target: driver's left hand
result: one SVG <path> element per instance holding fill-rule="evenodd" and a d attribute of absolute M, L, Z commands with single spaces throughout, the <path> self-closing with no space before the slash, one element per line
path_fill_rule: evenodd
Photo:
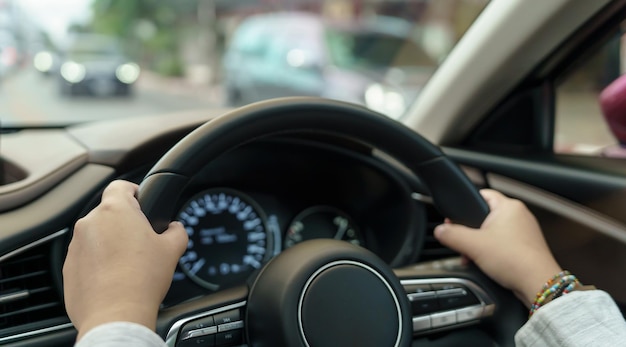
<path fill-rule="evenodd" d="M 161 234 L 155 233 L 142 211 L 135 197 L 138 185 L 128 182 L 119 180 L 111 183 L 103 192 L 101 203 L 85 217 L 79 220 L 76 224 L 63 269 L 64 295 L 67 312 L 72 322 L 79 332 L 78 340 L 90 329 L 107 322 L 122 321 L 137 323 L 154 330 L 159 306 L 167 292 L 178 260 L 185 251 L 188 238 L 183 226 L 178 222 L 171 223 L 166 231 Z"/>

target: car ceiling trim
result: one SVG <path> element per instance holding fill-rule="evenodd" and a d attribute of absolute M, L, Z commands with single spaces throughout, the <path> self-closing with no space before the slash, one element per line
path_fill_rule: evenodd
<path fill-rule="evenodd" d="M 626 244 L 626 225 L 616 220 L 580 204 L 575 203 L 559 196 L 543 190 L 498 174 L 488 173 L 487 177 L 490 187 L 506 194 L 542 208 L 591 228 L 607 236 Z"/>
<path fill-rule="evenodd" d="M 58 325 L 50 327 L 27 332 L 0 338 L 0 344 L 8 343 L 8 342 L 17 340 L 21 340 L 40 335 L 58 331 L 68 329 L 74 328 L 73 323 L 66 323 L 64 324 Z"/>
<path fill-rule="evenodd" d="M 1 263 L 11 258 L 29 250 L 35 247 L 57 238 L 66 234 L 69 230 L 69 228 L 65 228 L 52 234 L 31 243 L 21 247 L 17 249 L 0 256 L 0 263 Z"/>

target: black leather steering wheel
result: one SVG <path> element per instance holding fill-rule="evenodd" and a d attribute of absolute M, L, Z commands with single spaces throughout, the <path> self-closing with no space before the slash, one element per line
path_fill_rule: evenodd
<path fill-rule="evenodd" d="M 411 308 L 405 289 L 394 272 L 371 252 L 344 242 L 329 240 L 316 240 L 303 243 L 287 250 L 266 264 L 247 290 L 231 297 L 227 295 L 210 304 L 211 309 L 202 313 L 198 307 L 179 308 L 163 316 L 167 325 L 174 325 L 167 332 L 167 344 L 179 346 L 205 336 L 217 337 L 221 330 L 217 321 L 211 330 L 201 320 L 204 315 L 235 307 L 241 314 L 236 326 L 224 326 L 222 330 L 240 333 L 250 346 L 328 346 L 332 345 L 387 346 L 407 346 L 411 344 L 415 323 L 411 326 Z M 455 222 L 478 228 L 490 210 L 476 188 L 458 166 L 445 156 L 441 150 L 418 134 L 400 123 L 360 106 L 318 98 L 281 98 L 248 105 L 207 122 L 186 136 L 163 156 L 146 175 L 139 188 L 138 199 L 143 211 L 157 232 L 163 232 L 175 214 L 176 201 L 196 172 L 222 154 L 249 142 L 266 137 L 293 132 L 311 132 L 332 134 L 351 138 L 383 151 L 403 164 L 421 179 L 430 193 L 436 206 L 442 213 Z M 482 305 L 486 304 L 484 298 L 479 298 Z M 339 290 L 336 283 L 343 283 Z"/>

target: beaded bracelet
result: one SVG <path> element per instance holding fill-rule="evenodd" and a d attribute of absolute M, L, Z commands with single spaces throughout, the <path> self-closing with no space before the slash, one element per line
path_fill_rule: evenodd
<path fill-rule="evenodd" d="M 529 319 L 534 312 L 547 302 L 555 298 L 557 294 L 560 296 L 568 293 L 575 289 L 576 285 L 579 283 L 578 279 L 567 271 L 563 271 L 552 278 L 542 287 L 542 291 L 538 292 L 536 298 L 529 311 Z M 557 280 L 558 278 L 558 282 L 554 283 Z"/>
<path fill-rule="evenodd" d="M 567 270 L 565 270 L 555 275 L 550 279 L 543 285 L 542 290 L 543 291 L 547 290 L 555 281 L 565 276 L 571 275 L 571 273 Z"/>

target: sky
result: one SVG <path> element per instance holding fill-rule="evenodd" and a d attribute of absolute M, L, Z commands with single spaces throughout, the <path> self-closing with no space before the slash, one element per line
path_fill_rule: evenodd
<path fill-rule="evenodd" d="M 90 14 L 90 7 L 93 0 L 19 0 L 15 2 L 31 17 L 32 21 L 36 23 L 49 33 L 52 39 L 58 42 L 63 39 L 69 26 L 76 21 L 81 22 L 89 18 Z"/>

